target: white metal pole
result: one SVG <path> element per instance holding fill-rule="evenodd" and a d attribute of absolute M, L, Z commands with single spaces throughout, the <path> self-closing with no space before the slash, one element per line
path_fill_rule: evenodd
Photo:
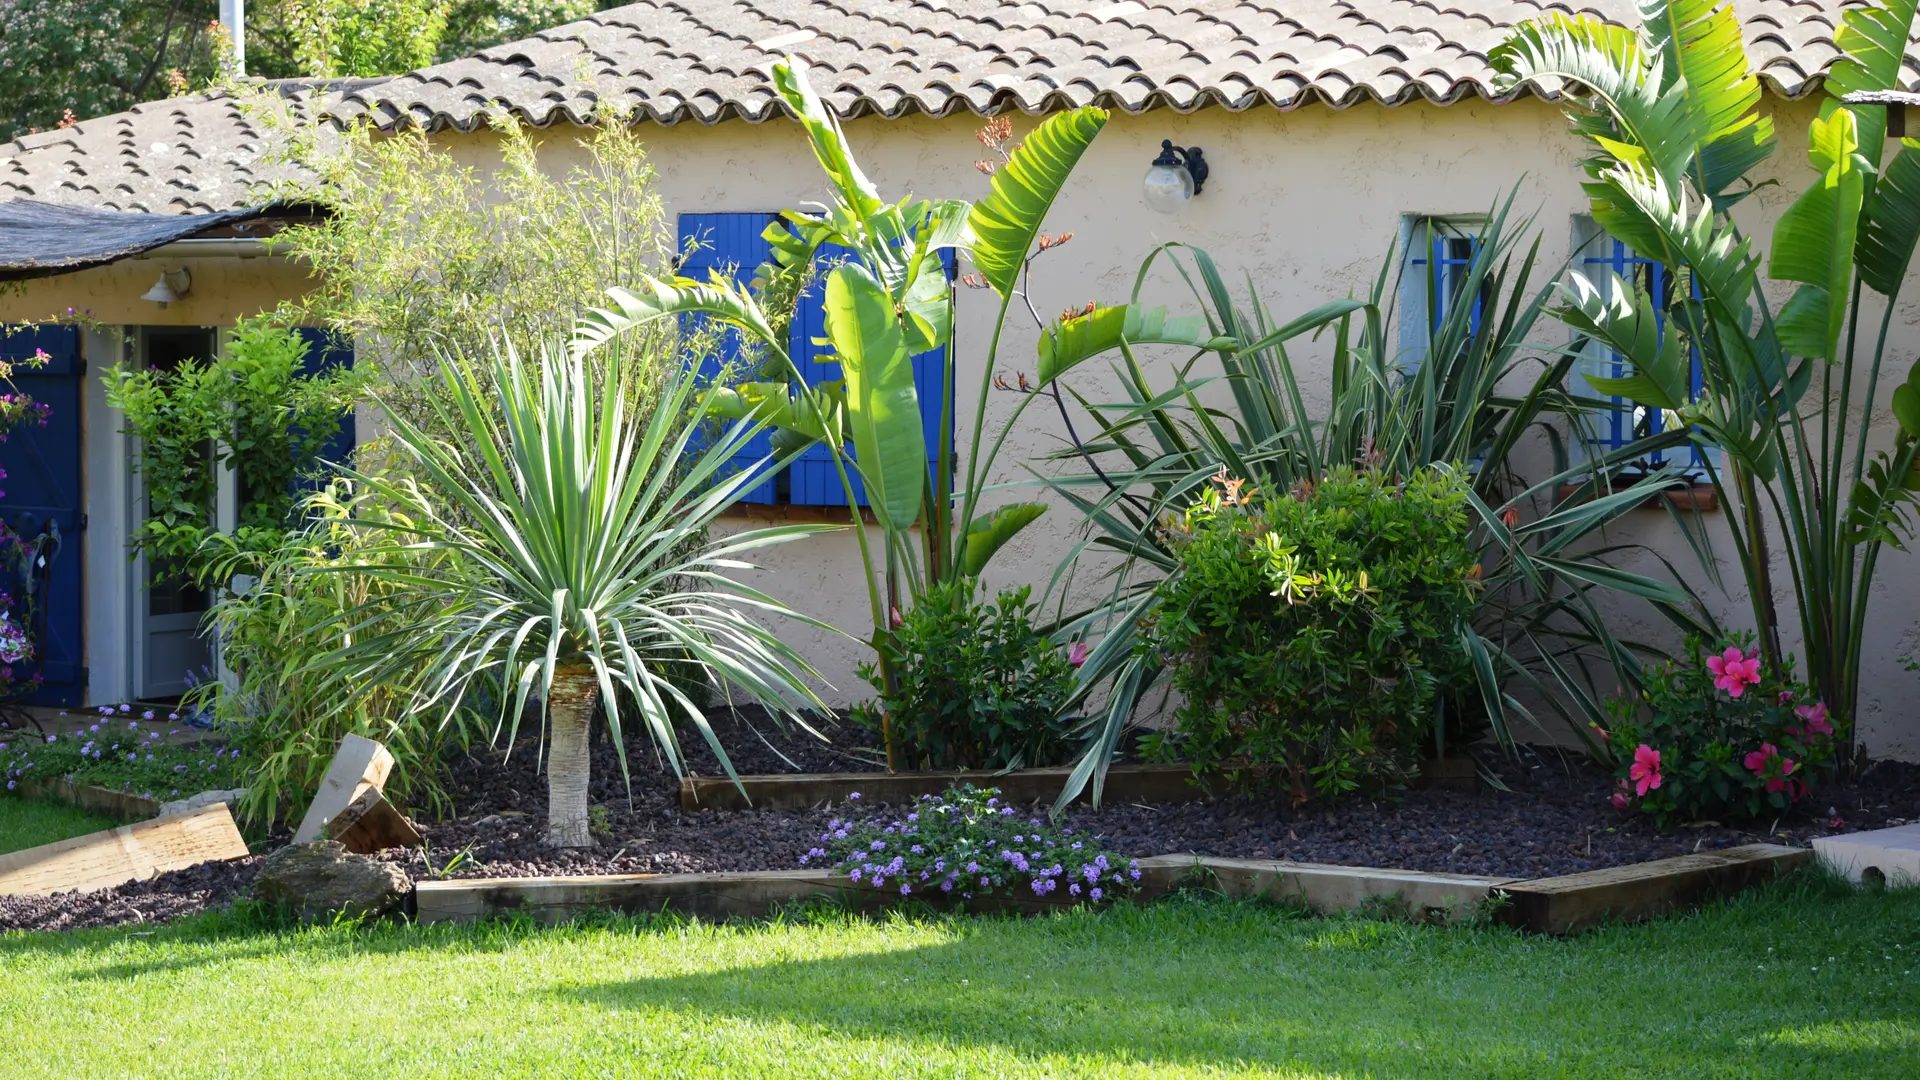
<path fill-rule="evenodd" d="M 245 0 L 220 0 L 220 21 L 230 36 L 232 45 L 231 74 L 235 76 L 244 76 L 246 71 L 245 56 Z"/>

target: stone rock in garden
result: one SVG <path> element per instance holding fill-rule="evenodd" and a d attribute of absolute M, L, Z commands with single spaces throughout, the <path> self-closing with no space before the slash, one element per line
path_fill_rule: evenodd
<path fill-rule="evenodd" d="M 385 799 L 380 790 L 368 786 L 327 823 L 328 834 L 352 853 L 370 854 L 392 847 L 413 847 L 422 843 L 422 836 L 411 822 Z"/>
<path fill-rule="evenodd" d="M 244 793 L 244 789 L 219 789 L 200 792 L 185 799 L 163 802 L 158 816 L 164 817 L 187 813 L 219 803 L 225 803 L 231 807 L 237 804 Z"/>
<path fill-rule="evenodd" d="M 412 886 L 410 878 L 396 866 L 347 851 L 342 844 L 330 840 L 304 844 L 290 844 L 269 855 L 261 864 L 253 886 L 254 897 L 266 902 L 283 905 L 307 920 L 343 913 L 351 916 L 387 914 L 399 910 Z"/>

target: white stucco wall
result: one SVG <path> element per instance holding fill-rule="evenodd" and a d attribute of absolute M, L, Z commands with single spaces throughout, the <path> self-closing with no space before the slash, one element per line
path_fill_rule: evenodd
<path fill-rule="evenodd" d="M 1210 251 L 1232 283 L 1250 280 L 1264 302 L 1282 319 L 1338 296 L 1366 294 L 1404 214 L 1470 215 L 1482 212 L 1519 181 L 1519 209 L 1537 214 L 1544 266 L 1555 266 L 1568 255 L 1574 217 L 1585 210 L 1576 168 L 1579 150 L 1555 108 L 1528 100 L 1503 107 L 1480 103 L 1276 112 L 1116 115 L 1086 156 L 1047 224 L 1050 232 L 1073 231 L 1073 243 L 1044 257 L 1035 276 L 1033 305 L 1048 318 L 1069 306 L 1124 300 L 1143 256 L 1162 241 L 1184 241 Z M 645 131 L 668 213 L 777 210 L 825 197 L 825 183 L 796 124 L 732 122 L 713 127 L 685 124 Z M 845 532 L 770 550 L 754 582 L 852 637 L 796 627 L 793 638 L 832 685 L 829 701 L 856 701 L 868 692 L 855 673 L 871 623 L 853 536 Z M 1869 625 L 1860 734 L 1872 753 L 1920 758 L 1920 722 L 1902 703 L 1920 695 L 1920 676 L 1902 671 L 1896 658 L 1920 651 L 1920 593 L 1911 556 L 1889 551 L 1883 562 Z M 847 128 L 865 171 L 887 197 L 979 197 L 988 181 L 975 171 L 977 117 L 854 121 Z M 1815 106 L 1772 102 L 1782 146 L 1763 174 L 1785 182 L 1756 194 L 1740 211 L 1748 233 L 1764 243 L 1776 216 L 1812 175 L 1804 163 L 1804 133 Z M 1214 170 L 1206 191 L 1178 216 L 1153 215 L 1142 203 L 1139 181 L 1163 138 L 1203 147 Z M 1636 512 L 1629 534 L 1608 539 L 1642 542 L 1670 558 L 1731 626 L 1750 624 L 1737 566 L 1724 557 L 1720 572 L 1732 595 L 1711 586 L 1662 512 Z M 995 559 L 990 585 L 1046 585 L 1073 539 L 1073 515 L 1058 506 Z M 995 307 L 991 292 L 960 291 L 957 330 L 960 444 L 968 440 Z M 1059 418 L 1049 409 L 1032 408 L 1009 439 L 994 480 L 1018 480 L 1025 464 L 1062 445 Z M 104 322 L 162 321 L 121 293 L 123 282 L 89 281 L 95 315 Z M 1032 370 L 1036 329 L 1017 313 L 1001 346 L 998 370 L 1009 377 Z M 543 160 L 558 173 L 582 159 L 575 131 L 544 132 Z M 1895 363 L 1920 353 L 1920 304 L 1895 313 Z M 482 169 L 497 159 L 492 135 L 445 135 L 439 141 Z M 1312 406 L 1324 401 L 1324 345 L 1295 349 Z M 1632 632 L 1663 633 L 1652 612 L 1622 603 L 1617 616 Z M 1162 275 L 1149 294 L 1179 311 L 1192 307 L 1178 281 Z M 994 392 L 987 403 L 987 432 L 997 432 L 1018 399 Z M 1097 399 L 1110 391 L 1096 370 L 1072 375 L 1076 388 Z M 249 282 L 250 287 L 289 295 L 304 283 L 279 270 L 283 280 Z M 1884 400 L 1905 370 L 1890 371 L 1871 416 L 1884 427 Z M 1031 119 L 1015 118 L 1016 134 L 1031 129 Z"/>

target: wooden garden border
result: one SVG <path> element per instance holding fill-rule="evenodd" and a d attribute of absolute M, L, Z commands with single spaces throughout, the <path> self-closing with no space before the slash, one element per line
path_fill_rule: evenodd
<path fill-rule="evenodd" d="M 46 781 L 23 781 L 17 794 L 27 798 L 45 798 L 58 801 L 120 821 L 130 823 L 145 821 L 157 817 L 161 811 L 161 801 L 140 795 L 86 784 L 78 784 L 64 778 Z"/>
<path fill-rule="evenodd" d="M 1172 855 L 1141 859 L 1140 903 L 1157 899 L 1188 883 L 1238 897 L 1263 896 L 1326 913 L 1369 907 L 1428 922 L 1451 922 L 1491 912 L 1500 921 L 1537 933 L 1566 934 L 1605 922 L 1639 921 L 1739 891 L 1812 858 L 1811 850 L 1759 844 L 1556 878 L 1525 880 L 1262 860 Z M 522 914 L 552 924 L 595 909 L 632 914 L 667 911 L 709 919 L 762 916 L 792 901 L 826 900 L 860 911 L 880 910 L 901 899 L 896 893 L 859 886 L 823 870 L 422 881 L 415 888 L 415 913 L 420 923 L 460 922 Z M 1019 914 L 1039 913 L 1064 906 L 1058 899 L 999 897 L 968 905 L 969 910 Z M 939 893 L 915 894 L 914 898 L 947 907 L 955 906 Z"/>

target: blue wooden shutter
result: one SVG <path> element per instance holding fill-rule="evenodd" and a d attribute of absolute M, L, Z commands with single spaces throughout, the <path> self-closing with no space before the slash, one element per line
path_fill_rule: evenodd
<path fill-rule="evenodd" d="M 16 368 L 13 380 L 18 390 L 52 409 L 44 427 L 28 425 L 15 429 L 0 447 L 0 467 L 7 475 L 0 482 L 0 516 L 28 545 L 58 529 L 60 548 L 41 567 L 0 566 L 4 588 L 17 599 L 29 588 L 29 634 L 39 653 L 26 672 L 15 666 L 16 680 L 38 671 L 45 684 L 25 701 L 46 705 L 80 705 L 88 676 L 83 664 L 82 445 L 81 401 L 84 376 L 78 327 L 46 326 L 0 332 L 0 359 L 15 363 L 31 360 L 38 349 L 51 357 L 46 366 L 35 370 Z"/>
<path fill-rule="evenodd" d="M 678 218 L 679 250 L 685 254 L 690 243 L 697 242 L 699 248 L 685 258 L 680 271 L 684 276 L 705 281 L 714 269 L 719 269 L 743 287 L 749 283 L 755 269 L 769 258 L 769 247 L 762 234 L 775 217 L 768 213 L 686 213 Z M 724 366 L 742 355 L 742 335 L 738 328 L 727 328 L 717 354 L 704 360 L 699 374 L 707 381 L 721 376 Z M 771 454 L 771 433 L 764 432 L 751 439 L 735 459 L 739 468 L 750 467 Z M 751 503 L 776 503 L 776 478 L 770 474 L 764 481 L 745 491 L 740 501 Z M 690 332 L 704 325 L 704 316 L 687 316 L 682 326 Z"/>
<path fill-rule="evenodd" d="M 299 328 L 298 333 L 308 346 L 300 374 L 307 377 L 342 369 L 352 369 L 355 355 L 351 340 L 343 335 L 319 328 Z M 331 465 L 351 465 L 357 442 L 355 413 L 350 409 L 342 416 L 339 430 L 320 452 L 320 460 Z M 323 475 L 300 478 L 297 482 L 302 490 L 316 490 L 334 470 L 328 469 Z"/>
<path fill-rule="evenodd" d="M 817 277 L 800 300 L 790 334 L 789 348 L 804 381 L 809 385 L 843 379 L 842 365 L 830 359 L 832 346 L 815 343 L 826 337 L 824 322 L 824 279 L 829 268 L 854 256 L 850 250 L 831 244 L 823 245 L 816 257 Z M 791 467 L 791 502 L 796 505 L 846 505 L 846 494 L 828 448 L 817 444 L 803 452 Z M 916 355 L 912 360 L 930 470 L 937 460 L 942 437 L 940 433 L 946 349 L 939 349 Z M 850 470 L 848 476 L 855 493 L 855 505 L 868 505 L 861 479 Z M 949 279 L 953 269 L 950 251 L 945 261 Z M 950 443 L 952 417 L 948 417 L 946 440 Z"/>

